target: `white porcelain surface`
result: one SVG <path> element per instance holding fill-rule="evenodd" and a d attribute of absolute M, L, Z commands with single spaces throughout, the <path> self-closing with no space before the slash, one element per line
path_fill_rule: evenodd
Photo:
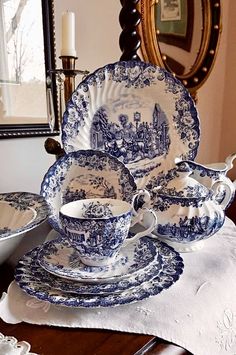
<path fill-rule="evenodd" d="M 177 166 L 183 162 L 187 162 L 190 167 L 192 172 L 190 177 L 192 177 L 205 186 L 211 189 L 217 181 L 222 181 L 224 184 L 221 185 L 217 192 L 216 198 L 218 203 L 223 205 L 225 209 L 228 208 L 233 201 L 235 196 L 235 189 L 236 189 L 234 184 L 228 176 L 227 178 L 227 174 L 233 167 L 233 163 L 236 157 L 236 153 L 235 153 L 228 156 L 225 160 L 225 162 L 219 163 L 213 163 L 204 165 L 193 161 L 187 160 L 182 160 L 178 158 L 175 159 Z M 227 199 L 227 204 L 224 204 L 224 200 L 226 197 Z M 230 198 L 227 197 L 228 194 L 230 194 Z"/>
<path fill-rule="evenodd" d="M 57 160 L 49 169 L 45 175 L 41 185 L 41 195 L 44 196 L 50 207 L 49 222 L 54 229 L 60 233 L 64 233 L 59 220 L 59 210 L 63 204 L 76 200 L 92 198 L 112 198 L 119 199 L 131 202 L 136 189 L 136 185 L 133 177 L 125 165 L 116 158 L 104 152 L 92 150 L 83 150 L 72 152 Z"/>
<path fill-rule="evenodd" d="M 216 200 L 216 191 L 211 190 L 201 184 L 191 177 L 191 170 L 187 163 L 182 162 L 177 169 L 175 178 L 167 183 L 165 187 L 161 186 L 155 189 L 156 194 L 153 202 L 157 217 L 158 222 L 153 233 L 167 241 L 186 244 L 184 248 L 189 251 L 197 249 L 197 245 L 192 245 L 197 242 L 208 238 L 216 233 L 223 225 L 225 218 L 224 210 Z M 231 199 L 229 194 L 228 199 Z M 218 183 L 220 187 L 221 182 Z"/>
<path fill-rule="evenodd" d="M 14 235 L 18 235 L 27 231 L 34 228 L 46 219 L 48 214 L 48 208 L 47 204 L 42 196 L 33 193 L 25 192 L 11 192 L 9 193 L 0 193 L 0 240 L 13 237 Z"/>
<path fill-rule="evenodd" d="M 9 193 L 1 193 L 0 196 L 0 264 L 9 258 L 21 241 L 25 233 L 36 227 L 46 220 L 49 211 L 47 203 L 43 197 L 29 192 L 11 192 Z"/>
<path fill-rule="evenodd" d="M 47 301 L 53 304 L 70 307 L 94 308 L 107 307 L 111 307 L 128 304 L 143 300 L 155 295 L 172 286 L 179 278 L 183 271 L 184 266 L 183 261 L 179 254 L 172 248 L 164 243 L 153 240 L 152 242 L 161 254 L 162 260 L 162 269 L 158 276 L 135 287 L 129 287 L 129 283 L 127 283 L 127 288 L 120 292 L 105 294 L 87 294 L 87 295 L 64 292 L 59 290 L 56 290 L 41 281 L 37 278 L 35 279 L 34 275 L 28 274 L 28 279 L 24 277 L 24 272 L 21 271 L 22 264 L 28 263 L 31 256 L 31 251 L 29 254 L 22 258 L 16 269 L 16 281 L 21 288 L 30 295 L 42 300 Z M 142 251 L 142 256 L 145 257 L 145 255 Z M 158 266 L 159 268 L 159 263 L 157 259 Z"/>
<path fill-rule="evenodd" d="M 81 261 L 86 265 L 93 266 L 100 266 L 112 264 L 121 248 L 136 240 L 152 232 L 156 225 L 157 221 L 155 213 L 146 208 L 141 208 L 135 211 L 133 205 L 121 200 L 101 198 L 102 199 L 91 199 L 79 200 L 71 202 L 62 206 L 59 213 L 60 223 L 63 229 L 65 237 L 68 239 L 70 244 L 77 252 Z M 150 225 L 143 231 L 136 234 L 129 238 L 128 237 L 130 226 L 141 221 L 144 213 L 152 214 L 152 219 Z M 141 195 L 144 193 L 141 190 Z M 134 196 L 139 196 L 139 193 Z"/>
<path fill-rule="evenodd" d="M 134 273 L 139 271 L 150 265 L 150 263 L 154 261 L 158 252 L 156 247 L 149 238 L 144 237 L 136 242 L 131 243 L 126 247 L 121 249 L 118 254 L 114 263 L 107 266 L 95 267 L 84 265 L 80 259 L 77 251 L 71 247 L 67 240 L 63 239 L 60 239 L 56 241 L 51 241 L 43 244 L 38 254 L 38 263 L 47 271 L 57 276 L 63 277 L 67 279 L 86 282 L 108 282 L 126 278 Z"/>
<path fill-rule="evenodd" d="M 156 277 L 161 273 L 164 263 L 163 258 L 161 255 L 162 248 L 161 247 L 161 243 L 155 240 L 155 244 L 158 249 L 158 252 L 153 262 L 150 262 L 150 264 L 142 270 L 126 277 L 108 282 L 104 282 L 102 281 L 94 283 L 71 280 L 56 276 L 42 268 L 37 261 L 37 256 L 39 251 L 39 247 L 32 250 L 22 259 L 17 268 L 15 275 L 16 280 L 20 282 L 30 282 L 43 284 L 53 289 L 56 289 L 68 293 L 80 295 L 90 294 L 101 295 L 113 293 L 118 293 L 140 285 L 145 282 L 149 281 Z"/>
<path fill-rule="evenodd" d="M 184 86 L 170 73 L 164 69 L 141 61 L 126 61 L 107 65 L 97 70 L 80 83 L 67 104 L 62 123 L 62 142 L 66 153 L 81 149 L 96 149 L 108 152 L 124 162 L 134 176 L 138 187 L 143 189 L 150 178 L 152 170 L 155 169 L 155 174 L 169 171 L 174 165 L 174 159 L 177 155 L 183 159 L 194 159 L 197 153 L 200 135 L 198 115 L 193 100 Z"/>

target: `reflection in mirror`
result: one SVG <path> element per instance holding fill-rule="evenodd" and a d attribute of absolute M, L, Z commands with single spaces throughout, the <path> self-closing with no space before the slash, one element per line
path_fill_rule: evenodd
<path fill-rule="evenodd" d="M 203 28 L 203 13 L 202 2 L 198 0 L 187 0 L 189 1 L 179 0 L 170 1 L 160 0 L 155 6 L 155 24 L 160 50 L 167 66 L 173 72 L 179 75 L 184 75 L 190 72 L 194 66 L 202 43 L 202 33 L 201 29 Z"/>
<path fill-rule="evenodd" d="M 196 90 L 201 87 L 208 77 L 213 67 L 217 52 L 221 30 L 221 9 L 220 0 L 139 0 L 138 9 L 141 14 L 141 23 L 138 29 L 141 39 L 141 49 L 144 60 L 154 64 L 160 65 L 176 75 L 188 89 L 194 98 L 196 95 Z"/>
<path fill-rule="evenodd" d="M 32 136 L 57 134 L 57 108 L 57 101 L 55 77 L 50 71 L 55 68 L 55 62 L 53 8 L 53 2 L 49 0 L 2 0 L 0 4 L 1 17 L 0 18 L 0 30 L 3 35 L 0 44 L 0 138 Z"/>

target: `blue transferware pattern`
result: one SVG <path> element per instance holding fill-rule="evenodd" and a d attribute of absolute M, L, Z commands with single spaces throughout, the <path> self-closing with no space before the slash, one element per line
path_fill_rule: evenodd
<path fill-rule="evenodd" d="M 170 170 L 174 165 L 176 155 L 184 159 L 194 159 L 197 153 L 200 135 L 198 115 L 193 100 L 184 86 L 170 73 L 164 69 L 148 63 L 131 61 L 109 64 L 97 70 L 80 83 L 67 104 L 62 123 L 62 140 L 64 148 L 67 153 L 75 150 L 92 148 L 108 152 L 124 162 L 135 177 L 138 188 L 143 188 L 148 180 L 151 172 L 154 168 L 156 173 Z"/>
<path fill-rule="evenodd" d="M 82 217 L 87 218 L 102 218 L 107 217 L 105 218 L 113 217 L 113 213 L 111 209 L 111 204 L 107 203 L 102 203 L 98 201 L 94 202 L 90 202 L 89 204 L 84 204 L 83 208 L 82 209 Z"/>
<path fill-rule="evenodd" d="M 164 186 L 157 187 L 154 191 L 156 194 L 154 198 L 153 207 L 156 213 L 158 222 L 155 229 L 154 233 L 167 242 L 187 244 L 192 243 L 192 249 L 189 245 L 187 248 L 175 245 L 179 251 L 190 251 L 195 249 L 194 243 L 208 238 L 217 232 L 223 225 L 225 218 L 224 210 L 215 200 L 215 192 L 202 185 L 190 176 L 191 170 L 187 163 L 182 163 L 175 173 L 175 177 Z"/>
<path fill-rule="evenodd" d="M 68 239 L 70 244 L 78 251 L 82 262 L 88 265 L 100 266 L 102 264 L 111 262 L 121 247 L 128 234 L 131 222 L 132 214 L 131 208 L 129 211 L 117 216 L 113 216 L 108 218 L 74 218 L 59 212 L 62 227 L 65 231 L 65 234 Z"/>
<path fill-rule="evenodd" d="M 158 275 L 150 280 L 142 283 L 138 286 L 129 288 L 129 283 L 127 283 L 127 288 L 119 293 L 112 293 L 105 295 L 98 295 L 94 294 L 90 295 L 77 295 L 73 293 L 69 293 L 58 290 L 56 290 L 40 281 L 30 277 L 28 280 L 24 278 L 21 269 L 21 260 L 16 269 L 16 282 L 26 293 L 41 300 L 49 302 L 56 305 L 71 307 L 90 308 L 113 307 L 132 303 L 143 300 L 156 295 L 172 286 L 176 282 L 178 281 L 183 271 L 184 267 L 183 261 L 178 252 L 164 243 L 161 243 L 153 240 L 160 252 L 162 259 L 162 269 Z M 22 261 L 27 263 L 28 255 L 25 260 L 23 256 Z"/>
<path fill-rule="evenodd" d="M 229 170 L 233 169 L 233 162 L 236 157 L 236 153 L 235 153 L 228 156 L 223 163 L 216 163 L 204 165 L 188 160 L 182 160 L 178 158 L 175 159 L 177 167 L 184 163 L 188 164 L 192 171 L 191 176 L 206 187 L 211 188 L 213 187 L 215 182 L 220 181 L 224 182 L 225 185 L 222 185 L 220 189 L 219 188 L 216 195 L 216 199 L 219 204 L 222 204 L 227 194 L 227 190 L 230 191 L 231 197 L 228 203 L 225 207 L 225 209 L 228 208 L 233 201 L 235 196 L 235 191 L 236 187 L 234 183 L 226 176 Z"/>
<path fill-rule="evenodd" d="M 153 188 L 155 192 L 159 190 L 158 196 L 162 196 L 163 204 L 160 208 L 163 210 L 169 207 L 170 203 L 170 197 L 172 196 L 176 198 L 176 203 L 182 206 L 188 206 L 193 205 L 197 207 L 204 201 L 212 199 L 213 192 L 201 184 L 199 184 L 194 180 L 190 178 L 186 184 L 186 178 L 191 175 L 192 171 L 187 163 L 182 163 L 178 168 L 175 173 L 175 180 L 173 181 L 178 181 L 177 185 L 171 181 L 165 186 L 161 186 L 161 190 Z"/>
<path fill-rule="evenodd" d="M 91 127 L 91 145 L 93 149 L 97 149 L 105 151 L 115 156 L 126 164 L 140 161 L 146 159 L 152 160 L 157 156 L 165 155 L 168 151 L 170 143 L 169 133 L 169 127 L 166 115 L 162 110 L 159 104 L 156 103 L 153 108 L 152 119 L 151 123 L 147 122 L 143 122 L 141 112 L 135 111 L 131 120 L 127 114 L 119 114 L 117 122 L 113 123 L 109 122 L 109 109 L 106 105 L 100 107 L 94 116 Z M 140 107 L 135 107 L 141 110 L 143 106 L 139 103 Z M 116 106 L 121 103 L 116 102 Z"/>
<path fill-rule="evenodd" d="M 26 255 L 24 257 L 20 262 L 16 270 L 15 275 L 16 281 L 26 283 L 30 282 L 43 284 L 53 289 L 56 289 L 67 293 L 78 294 L 96 294 L 94 295 L 103 294 L 118 293 L 140 285 L 158 276 L 162 270 L 163 265 L 162 250 L 162 244 L 157 241 L 153 241 L 156 245 L 158 249 L 158 254 L 156 254 L 155 262 L 151 262 L 149 266 L 139 272 L 120 280 L 116 280 L 112 282 L 86 283 L 76 281 L 62 278 L 54 275 L 41 268 L 37 261 L 37 255 L 39 251 L 39 247 L 34 249 Z"/>
<path fill-rule="evenodd" d="M 59 219 L 59 211 L 62 205 L 75 200 L 102 197 L 124 200 L 131 203 L 133 195 L 137 188 L 133 177 L 127 167 L 116 158 L 104 152 L 92 150 L 79 150 L 81 151 L 72 152 L 57 160 L 49 169 L 45 175 L 41 185 L 41 189 L 40 193 L 47 201 L 50 209 L 49 222 L 54 229 L 60 233 L 63 234 Z"/>
<path fill-rule="evenodd" d="M 48 205 L 43 197 L 37 194 L 32 193 L 28 192 L 11 192 L 7 193 L 0 193 L 0 240 L 6 239 L 14 236 L 15 235 L 21 234 L 34 228 L 43 222 L 48 217 L 49 211 Z M 8 207 L 8 217 L 10 217 L 10 212 L 14 213 L 14 220 L 10 220 L 10 225 L 5 225 L 6 221 L 4 218 L 4 209 Z M 16 220 L 16 212 L 18 216 Z M 26 218 L 23 217 L 27 214 Z"/>
<path fill-rule="evenodd" d="M 77 251 L 71 247 L 68 241 L 64 239 L 60 239 L 55 241 L 51 241 L 43 244 L 38 254 L 38 261 L 41 267 L 54 275 L 73 280 L 86 282 L 109 282 L 125 278 L 149 266 L 153 263 L 158 253 L 156 246 L 147 237 L 141 237 L 138 241 L 132 242 L 127 246 L 121 249 L 118 254 L 114 263 L 107 266 L 94 267 L 85 265 L 80 261 Z"/>
<path fill-rule="evenodd" d="M 180 218 L 177 223 L 173 223 L 169 222 L 165 224 L 158 224 L 156 228 L 156 233 L 161 236 L 176 242 L 182 243 L 195 242 L 201 240 L 206 238 L 204 237 L 209 237 L 217 232 L 224 223 L 224 217 L 216 212 L 213 217 L 205 216 L 200 217 L 194 216 L 190 218 L 187 216 Z"/>

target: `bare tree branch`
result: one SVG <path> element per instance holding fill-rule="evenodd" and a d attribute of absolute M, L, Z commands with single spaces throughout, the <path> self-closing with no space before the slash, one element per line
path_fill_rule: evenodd
<path fill-rule="evenodd" d="M 20 21 L 23 10 L 26 5 L 28 1 L 29 0 L 20 0 L 19 4 L 15 13 L 15 14 L 12 19 L 11 22 L 10 26 L 6 34 L 6 40 L 8 43 L 14 34 L 17 28 Z"/>

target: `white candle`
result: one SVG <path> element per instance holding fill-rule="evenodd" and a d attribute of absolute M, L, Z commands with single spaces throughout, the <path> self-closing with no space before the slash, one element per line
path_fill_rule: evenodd
<path fill-rule="evenodd" d="M 61 56 L 71 56 L 76 57 L 75 40 L 75 16 L 74 12 L 70 12 L 68 11 L 62 14 L 62 41 Z"/>

